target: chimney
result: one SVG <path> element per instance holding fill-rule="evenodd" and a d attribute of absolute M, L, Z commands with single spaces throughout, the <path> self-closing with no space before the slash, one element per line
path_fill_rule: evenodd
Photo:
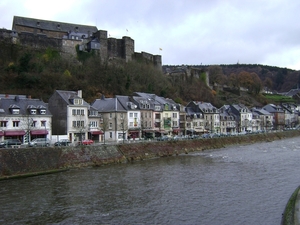
<path fill-rule="evenodd" d="M 82 90 L 78 90 L 77 93 L 78 97 L 82 98 Z"/>
<path fill-rule="evenodd" d="M 6 93 L 5 98 L 8 98 L 10 96 L 7 94 Z"/>

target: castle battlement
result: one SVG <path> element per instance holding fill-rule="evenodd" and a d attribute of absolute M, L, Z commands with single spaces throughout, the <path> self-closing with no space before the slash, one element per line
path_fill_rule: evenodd
<path fill-rule="evenodd" d="M 78 50 L 87 52 L 96 51 L 103 62 L 116 58 L 125 60 L 127 62 L 135 59 L 136 56 L 142 57 L 146 60 L 151 62 L 157 67 L 162 68 L 162 63 L 161 56 L 143 52 L 139 53 L 135 53 L 134 41 L 131 37 L 125 36 L 120 39 L 109 37 L 107 35 L 107 31 L 103 30 L 100 30 L 95 26 L 67 23 L 55 21 L 42 20 L 38 19 L 14 16 L 12 30 L 0 29 L 0 41 L 4 41 L 30 47 L 37 49 L 43 49 L 52 48 L 58 51 L 63 55 L 73 56 L 76 57 L 76 46 L 79 46 Z"/>

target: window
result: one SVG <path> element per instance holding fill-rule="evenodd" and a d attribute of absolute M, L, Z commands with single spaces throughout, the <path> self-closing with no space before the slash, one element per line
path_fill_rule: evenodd
<path fill-rule="evenodd" d="M 173 113 L 173 118 L 177 118 L 177 113 Z"/>
<path fill-rule="evenodd" d="M 77 109 L 77 115 L 80 115 L 80 109 Z"/>
<path fill-rule="evenodd" d="M 130 122 L 129 126 L 132 127 L 133 127 L 133 122 Z"/>
<path fill-rule="evenodd" d="M 110 113 L 109 116 L 110 120 L 112 117 L 112 113 Z"/>
<path fill-rule="evenodd" d="M 153 126 L 151 125 L 151 121 L 149 121 L 149 127 Z"/>
<path fill-rule="evenodd" d="M 12 114 L 19 114 L 19 111 L 21 110 L 17 109 L 12 109 Z"/>
<path fill-rule="evenodd" d="M 120 118 L 123 119 L 124 118 L 123 113 L 121 113 Z"/>
<path fill-rule="evenodd" d="M 82 127 L 84 127 L 84 121 L 80 121 L 81 128 Z"/>
<path fill-rule="evenodd" d="M 76 127 L 76 121 L 72 121 L 73 128 L 74 127 Z"/>
<path fill-rule="evenodd" d="M 76 109 L 72 109 L 72 115 L 76 115 Z"/>
<path fill-rule="evenodd" d="M 177 127 L 178 125 L 177 126 L 177 121 L 173 121 L 173 127 Z M 196 122 L 196 124 L 197 124 L 197 123 Z"/>
<path fill-rule="evenodd" d="M 83 104 L 83 100 L 81 99 L 74 99 L 74 104 L 77 105 L 82 105 Z"/>
<path fill-rule="evenodd" d="M 137 113 L 134 113 L 134 118 L 137 118 Z"/>
<path fill-rule="evenodd" d="M 98 125 L 97 121 L 91 121 L 90 123 L 90 127 L 94 127 L 92 128 L 98 127 Z"/>
<path fill-rule="evenodd" d="M 82 108 L 81 113 L 80 115 L 84 115 L 84 110 Z"/>
<path fill-rule="evenodd" d="M 109 132 L 109 135 L 111 139 L 112 137 L 112 132 Z"/>
<path fill-rule="evenodd" d="M 155 110 L 158 111 L 162 108 L 159 106 L 155 106 Z"/>
<path fill-rule="evenodd" d="M 41 127 L 46 127 L 46 121 L 41 121 Z"/>
<path fill-rule="evenodd" d="M 0 121 L 0 127 L 7 127 L 7 121 Z"/>
<path fill-rule="evenodd" d="M 129 116 L 131 119 L 133 117 L 133 113 L 130 113 Z"/>
<path fill-rule="evenodd" d="M 80 122 L 82 121 L 76 121 L 76 126 L 79 127 L 80 127 Z"/>
<path fill-rule="evenodd" d="M 98 116 L 98 111 L 94 111 L 92 110 L 88 113 L 90 113 L 90 116 Z"/>
<path fill-rule="evenodd" d="M 13 127 L 19 127 L 19 122 L 21 121 L 13 121 Z"/>
<path fill-rule="evenodd" d="M 40 112 L 40 114 L 46 114 L 46 110 L 45 109 L 41 109 Z"/>
<path fill-rule="evenodd" d="M 109 123 L 109 129 L 112 129 L 112 123 Z"/>
<path fill-rule="evenodd" d="M 32 127 L 36 127 L 36 121 L 32 121 L 31 126 Z"/>
<path fill-rule="evenodd" d="M 36 113 L 36 109 L 31 109 L 30 112 L 30 114 L 35 115 Z"/>

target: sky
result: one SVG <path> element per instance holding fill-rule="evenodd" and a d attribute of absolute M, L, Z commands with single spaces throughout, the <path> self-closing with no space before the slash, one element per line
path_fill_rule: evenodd
<path fill-rule="evenodd" d="M 196 65 L 241 64 L 259 64 L 300 70 L 300 0 L 294 0 L 131 0 L 127 1 L 121 0 L 53 0 L 49 1 L 31 0 L 0 0 L 0 28 L 12 29 L 13 16 L 18 16 L 70 23 L 95 26 L 100 30 L 106 30 L 110 37 L 120 38 L 128 36 L 135 40 L 135 52 L 145 52 L 157 55 L 162 55 L 162 65 Z"/>

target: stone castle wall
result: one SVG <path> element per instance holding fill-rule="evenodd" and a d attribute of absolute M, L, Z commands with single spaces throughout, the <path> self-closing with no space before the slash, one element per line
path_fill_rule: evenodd
<path fill-rule="evenodd" d="M 66 34 L 62 32 L 43 31 L 42 33 L 35 29 L 30 30 L 20 27 L 19 28 L 19 34 L 14 31 L 4 29 L 0 29 L 0 40 L 10 44 L 17 44 L 21 46 L 34 48 L 35 50 L 51 48 L 56 50 L 60 52 L 62 56 L 68 57 L 73 56 L 73 58 L 76 58 L 76 46 L 79 45 L 83 50 L 83 46 L 87 43 L 87 39 L 79 40 L 73 39 L 69 39 L 61 38 Z M 100 43 L 100 48 L 101 49 L 97 50 L 102 62 L 105 62 L 116 58 L 125 60 L 127 62 L 135 59 L 135 54 L 134 41 L 132 38 L 124 36 L 122 39 L 110 38 L 107 37 L 107 31 L 99 30 L 93 36 L 98 39 Z M 155 66 L 162 67 L 161 62 L 162 64 L 161 56 L 155 56 L 151 54 L 147 53 L 140 53 L 143 58 L 153 63 Z"/>

